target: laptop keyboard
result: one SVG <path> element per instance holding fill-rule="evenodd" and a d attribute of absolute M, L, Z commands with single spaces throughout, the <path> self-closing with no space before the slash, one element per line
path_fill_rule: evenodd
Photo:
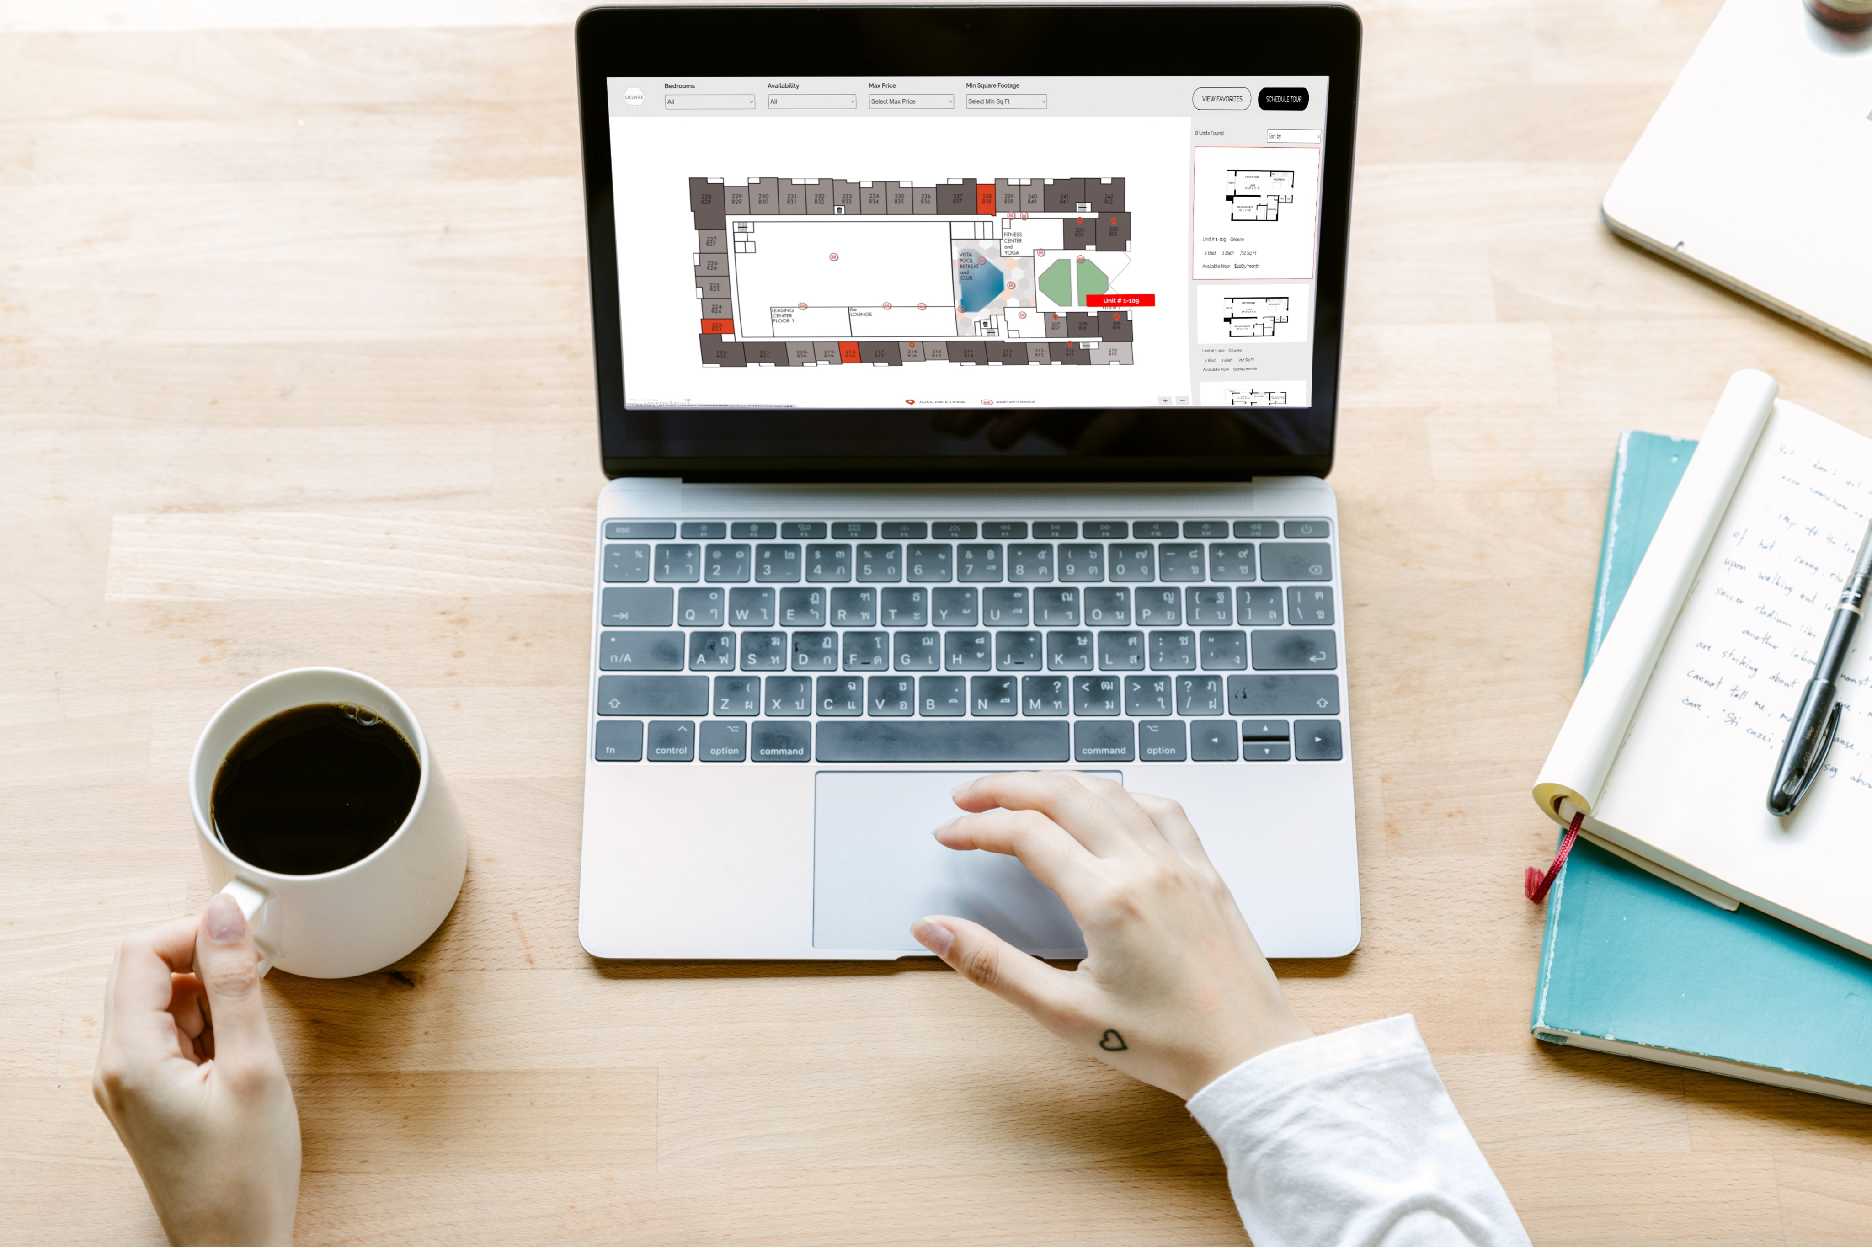
<path fill-rule="evenodd" d="M 1245 762 L 1301 765 L 1342 759 L 1341 651 L 1329 520 L 1277 520 L 800 521 L 615 519 L 604 521 L 594 756 L 601 763 L 1016 763 Z"/>

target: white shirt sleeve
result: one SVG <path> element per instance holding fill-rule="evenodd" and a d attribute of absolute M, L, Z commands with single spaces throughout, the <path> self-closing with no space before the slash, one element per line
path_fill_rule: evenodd
<path fill-rule="evenodd" d="M 1187 1107 L 1216 1143 L 1226 1161 L 1230 1187 L 1245 1226 L 1255 1244 L 1528 1244 L 1527 1234 L 1438 1077 L 1412 1017 L 1403 1015 L 1279 1047 L 1246 1061 L 1197 1092 Z"/>

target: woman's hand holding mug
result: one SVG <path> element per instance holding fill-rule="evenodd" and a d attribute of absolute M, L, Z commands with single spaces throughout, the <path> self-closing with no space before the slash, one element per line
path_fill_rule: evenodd
<path fill-rule="evenodd" d="M 167 1234 L 176 1243 L 290 1243 L 300 1178 L 301 1140 L 295 1102 L 262 1004 L 257 949 L 242 910 L 230 896 L 214 897 L 198 919 L 184 918 L 126 939 L 118 950 L 107 990 L 93 1092 L 136 1165 Z"/>

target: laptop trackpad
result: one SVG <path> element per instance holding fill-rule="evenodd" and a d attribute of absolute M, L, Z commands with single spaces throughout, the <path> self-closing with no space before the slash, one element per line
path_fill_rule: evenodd
<path fill-rule="evenodd" d="M 816 777 L 813 942 L 816 948 L 874 952 L 925 953 L 910 934 L 911 923 L 928 914 L 948 914 L 977 921 L 1023 950 L 1046 957 L 1075 958 L 1084 956 L 1083 937 L 1061 901 L 1010 855 L 946 849 L 933 838 L 933 829 L 960 814 L 949 795 L 976 771 L 822 772 Z M 1107 778 L 1122 780 L 1120 772 L 1092 772 Z"/>

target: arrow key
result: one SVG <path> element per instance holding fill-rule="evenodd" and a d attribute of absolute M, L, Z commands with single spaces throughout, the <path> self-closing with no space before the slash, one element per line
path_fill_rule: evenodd
<path fill-rule="evenodd" d="M 1295 758 L 1305 761 L 1337 761 L 1343 758 L 1341 726 L 1337 720 L 1302 720 L 1294 721 Z"/>

